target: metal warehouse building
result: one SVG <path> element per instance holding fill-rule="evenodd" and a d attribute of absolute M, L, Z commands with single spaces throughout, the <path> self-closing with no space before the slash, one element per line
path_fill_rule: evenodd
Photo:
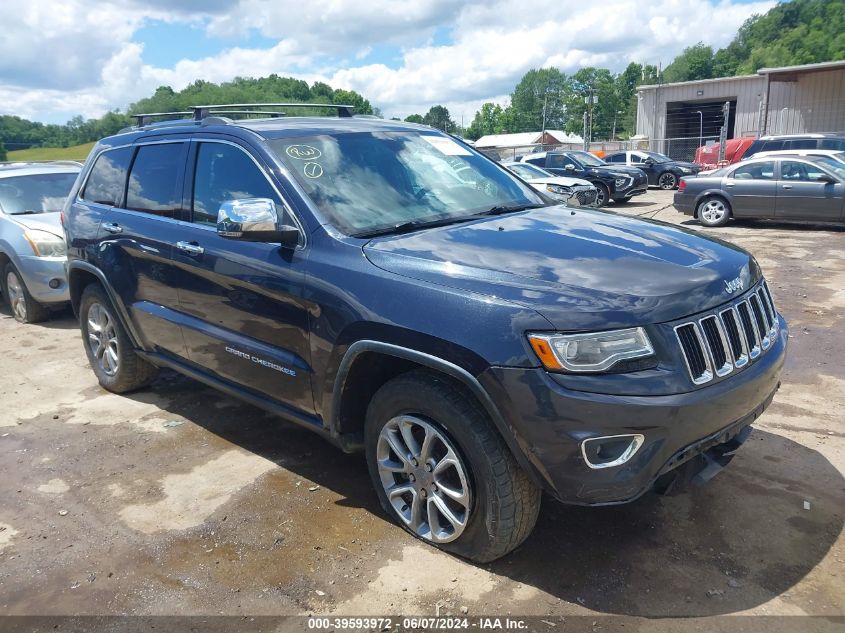
<path fill-rule="evenodd" d="M 673 154 L 689 154 L 706 140 L 718 140 L 723 118 L 723 104 L 729 103 L 727 138 L 768 134 L 785 134 L 845 131 L 845 60 L 779 68 L 763 68 L 753 75 L 638 87 L 637 136 L 655 150 Z"/>

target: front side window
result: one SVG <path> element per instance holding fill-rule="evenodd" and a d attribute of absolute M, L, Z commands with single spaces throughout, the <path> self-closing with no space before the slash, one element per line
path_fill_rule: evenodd
<path fill-rule="evenodd" d="M 10 215 L 36 214 L 61 211 L 66 198 L 72 188 L 77 177 L 77 173 L 59 173 L 55 174 L 37 174 L 4 178 L 0 179 L 0 210 Z"/>
<path fill-rule="evenodd" d="M 503 207 L 544 206 L 548 203 L 533 190 L 488 159 L 444 135 L 416 132 L 374 132 L 342 132 L 330 135 L 275 139 L 267 142 L 275 154 L 287 167 L 312 201 L 333 225 L 351 235 L 379 232 L 402 226 L 455 221 Z"/>
<path fill-rule="evenodd" d="M 197 148 L 192 204 L 192 221 L 196 223 L 216 226 L 218 213 L 221 204 L 227 201 L 249 198 L 271 198 L 281 209 L 281 200 L 263 173 L 245 152 L 231 145 L 211 142 L 201 142 Z"/>
<path fill-rule="evenodd" d="M 631 153 L 631 162 L 635 164 L 644 163 L 644 158 L 640 155 Z"/>
<path fill-rule="evenodd" d="M 178 218 L 181 211 L 181 189 L 179 188 L 180 176 L 184 163 L 184 143 L 165 143 L 139 146 L 135 159 L 132 165 L 127 188 L 126 207 L 128 209 L 168 218 Z"/>
<path fill-rule="evenodd" d="M 610 163 L 626 163 L 625 154 L 612 154 L 604 157 L 605 162 Z M 636 155 L 632 155 L 632 160 L 636 162 L 637 160 Z"/>
<path fill-rule="evenodd" d="M 831 139 L 827 138 L 825 139 L 821 139 L 819 143 L 819 147 L 823 149 L 828 149 L 840 151 L 845 151 L 845 139 Z"/>
<path fill-rule="evenodd" d="M 775 165 L 774 161 L 763 161 L 765 162 L 754 163 L 742 165 L 733 171 L 731 177 L 737 180 L 774 180 Z"/>
<path fill-rule="evenodd" d="M 128 168 L 132 155 L 132 147 L 125 147 L 106 151 L 99 155 L 91 171 L 81 197 L 84 201 L 111 206 L 117 206 L 121 202 L 126 184 Z"/>

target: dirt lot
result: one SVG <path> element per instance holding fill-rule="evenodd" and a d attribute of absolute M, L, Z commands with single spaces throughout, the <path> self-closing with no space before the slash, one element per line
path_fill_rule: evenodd
<path fill-rule="evenodd" d="M 821 227 L 750 223 L 707 231 L 751 250 L 767 274 L 775 301 L 791 325 L 791 346 L 783 387 L 735 462 L 708 486 L 686 496 L 663 498 L 649 495 L 630 506 L 598 509 L 568 508 L 546 498 L 536 531 L 517 552 L 491 565 L 474 566 L 419 543 L 384 518 L 370 485 L 362 457 L 344 455 L 314 435 L 174 374 L 163 374 L 152 389 L 122 397 L 101 391 L 87 365 L 76 324 L 67 312 L 42 325 L 22 326 L 3 311 L 0 322 L 0 614 L 447 614 L 591 615 L 608 614 L 654 617 L 732 614 L 845 616 L 845 421 L 845 231 Z M 703 230 L 670 207 L 671 194 L 653 191 L 620 210 Z M 626 630 L 646 630 L 650 622 L 637 619 Z"/>

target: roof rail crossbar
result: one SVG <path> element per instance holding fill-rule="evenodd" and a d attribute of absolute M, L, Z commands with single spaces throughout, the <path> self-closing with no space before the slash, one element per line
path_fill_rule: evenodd
<path fill-rule="evenodd" d="M 226 104 L 193 106 L 192 108 L 194 119 L 198 121 L 213 114 L 220 114 L 221 109 L 229 113 L 246 114 L 253 113 L 255 108 L 327 108 L 336 110 L 338 117 L 353 117 L 354 106 L 346 105 L 311 103 L 243 103 L 241 104 Z"/>
<path fill-rule="evenodd" d="M 137 127 L 143 127 L 151 123 L 154 118 L 183 116 L 189 116 L 194 113 L 191 111 L 179 111 L 175 112 L 144 113 L 132 115 L 136 122 Z"/>
<path fill-rule="evenodd" d="M 285 116 L 287 113 L 280 111 L 254 110 L 212 110 L 208 116 L 217 116 L 240 115 L 258 115 L 268 117 L 278 117 Z"/>

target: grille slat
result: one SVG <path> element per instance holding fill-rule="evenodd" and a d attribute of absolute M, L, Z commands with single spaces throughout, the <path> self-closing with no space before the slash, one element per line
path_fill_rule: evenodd
<path fill-rule="evenodd" d="M 743 367 L 761 355 L 775 341 L 778 327 L 778 316 L 767 285 L 763 281 L 756 289 L 747 293 L 745 297 L 717 313 L 705 315 L 698 320 L 677 325 L 674 329 L 681 348 L 683 358 L 694 384 L 700 385 L 719 377 L 725 376 Z"/>

